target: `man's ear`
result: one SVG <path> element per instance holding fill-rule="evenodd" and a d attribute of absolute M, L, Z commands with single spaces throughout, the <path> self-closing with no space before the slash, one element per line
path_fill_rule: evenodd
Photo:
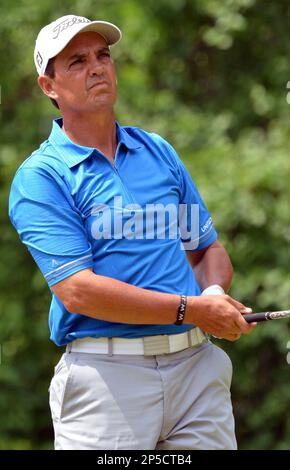
<path fill-rule="evenodd" d="M 54 89 L 54 84 L 53 79 L 46 75 L 40 75 L 38 78 L 38 83 L 44 94 L 48 96 L 50 98 L 56 100 L 58 99 L 58 96 Z"/>

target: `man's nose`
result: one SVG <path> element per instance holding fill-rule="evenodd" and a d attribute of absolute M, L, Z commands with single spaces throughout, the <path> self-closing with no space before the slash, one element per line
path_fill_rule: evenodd
<path fill-rule="evenodd" d="M 103 74 L 103 65 L 98 61 L 99 60 L 95 58 L 91 60 L 89 65 L 90 67 L 90 73 L 91 75 L 95 75 L 99 76 Z"/>

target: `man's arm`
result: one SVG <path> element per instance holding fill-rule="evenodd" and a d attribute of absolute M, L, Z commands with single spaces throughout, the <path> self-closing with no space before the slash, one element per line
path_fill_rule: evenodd
<path fill-rule="evenodd" d="M 63 303 L 69 312 L 81 314 L 106 321 L 133 324 L 171 324 L 175 323 L 180 299 L 179 295 L 156 292 L 131 285 L 115 279 L 94 274 L 90 269 L 84 269 L 52 286 L 53 291 Z M 185 319 L 184 323 L 191 323 L 198 326 L 208 333 L 231 340 L 237 339 L 237 335 L 250 332 L 253 328 L 243 318 L 240 312 L 246 307 L 242 304 L 226 295 L 220 296 L 188 297 Z"/>
<path fill-rule="evenodd" d="M 218 240 L 208 247 L 201 250 L 189 251 L 186 252 L 189 261 L 194 271 L 196 279 L 202 291 L 210 285 L 219 284 L 227 293 L 230 287 L 233 275 L 233 268 L 229 257 L 224 247 Z"/>

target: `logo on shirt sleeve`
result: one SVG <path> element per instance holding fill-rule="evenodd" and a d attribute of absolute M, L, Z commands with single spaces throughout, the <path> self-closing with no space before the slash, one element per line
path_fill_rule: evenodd
<path fill-rule="evenodd" d="M 212 225 L 213 223 L 211 216 L 201 228 L 201 232 L 203 233 L 207 232 Z"/>
<path fill-rule="evenodd" d="M 53 268 L 58 267 L 60 263 L 55 259 L 52 259 L 51 263 L 51 267 Z"/>

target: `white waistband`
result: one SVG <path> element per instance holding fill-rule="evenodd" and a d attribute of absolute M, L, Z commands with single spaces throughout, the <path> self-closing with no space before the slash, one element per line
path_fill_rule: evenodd
<path fill-rule="evenodd" d="M 66 351 L 69 353 L 73 352 L 116 355 L 120 354 L 121 355 L 129 354 L 134 355 L 156 355 L 174 353 L 190 347 L 196 347 L 208 341 L 208 336 L 200 329 L 197 327 L 186 332 L 178 334 L 149 336 L 138 338 L 93 338 L 89 337 L 76 340 L 66 346 Z"/>

